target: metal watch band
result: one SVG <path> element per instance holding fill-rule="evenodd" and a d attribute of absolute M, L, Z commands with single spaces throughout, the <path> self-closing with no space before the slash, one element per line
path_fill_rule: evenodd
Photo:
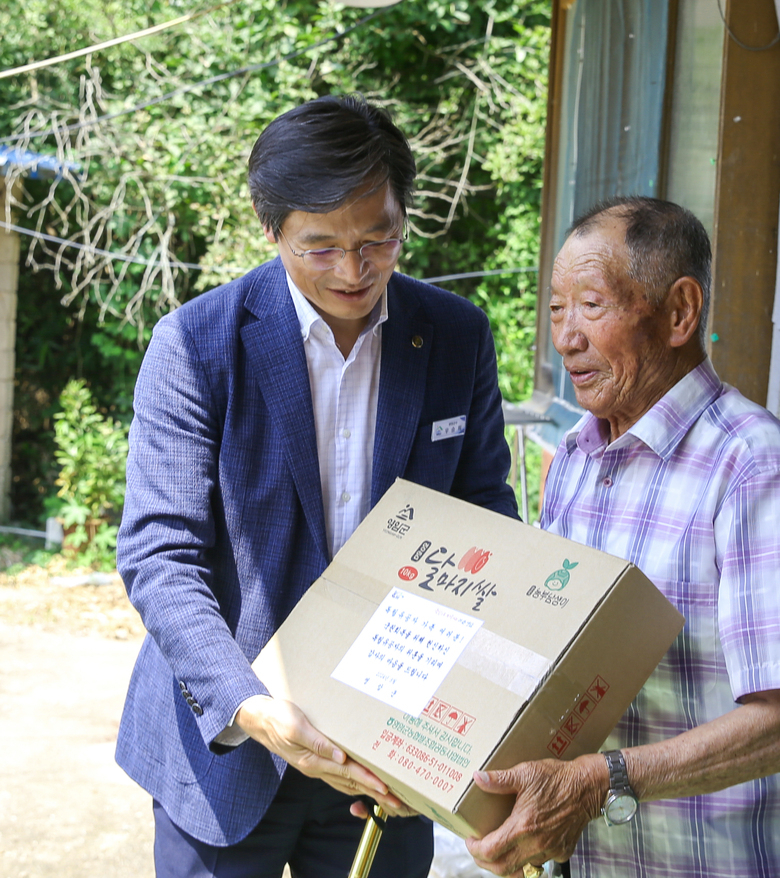
<path fill-rule="evenodd" d="M 628 780 L 626 762 L 621 750 L 613 750 L 602 753 L 606 760 L 609 773 L 610 791 L 619 792 L 626 790 L 633 793 Z"/>
<path fill-rule="evenodd" d="M 603 752 L 608 767 L 610 788 L 605 802 L 602 808 L 602 813 L 608 826 L 615 826 L 624 825 L 633 820 L 637 812 L 638 800 L 628 781 L 627 769 L 624 756 L 620 750 Z"/>

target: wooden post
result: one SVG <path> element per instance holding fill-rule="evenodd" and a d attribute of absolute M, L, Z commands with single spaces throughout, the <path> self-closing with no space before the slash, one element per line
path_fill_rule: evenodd
<path fill-rule="evenodd" d="M 11 470 L 10 466 L 13 420 L 13 400 L 15 357 L 17 289 L 20 246 L 18 234 L 0 227 L 0 522 L 7 522 L 10 515 Z M 0 219 L 6 221 L 6 199 L 8 194 L 6 179 L 0 176 Z"/>
<path fill-rule="evenodd" d="M 725 39 L 721 103 L 720 152 L 718 163 L 714 239 L 714 278 L 710 330 L 712 334 L 711 358 L 721 378 L 761 405 L 766 403 L 772 336 L 772 314 L 775 290 L 778 232 L 777 228 L 780 193 L 780 43 L 765 51 L 747 51 L 727 35 Z M 727 22 L 735 37 L 747 45 L 758 46 L 769 44 L 779 31 L 774 5 L 768 0 L 741 0 L 728 3 Z"/>

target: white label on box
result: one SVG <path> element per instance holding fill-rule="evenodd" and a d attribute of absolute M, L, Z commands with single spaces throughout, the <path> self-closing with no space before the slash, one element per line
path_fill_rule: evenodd
<path fill-rule="evenodd" d="M 331 675 L 335 679 L 413 716 L 419 716 L 471 640 L 482 625 L 483 621 L 395 587 L 381 603 Z"/>

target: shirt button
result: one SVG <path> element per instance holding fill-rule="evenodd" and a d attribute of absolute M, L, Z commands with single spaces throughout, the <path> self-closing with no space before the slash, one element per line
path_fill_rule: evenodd
<path fill-rule="evenodd" d="M 605 477 L 603 480 L 603 484 L 605 487 L 609 487 L 613 485 L 613 479 L 610 477 Z"/>
<path fill-rule="evenodd" d="M 350 501 L 351 500 L 351 496 L 348 492 L 344 492 L 341 497 L 342 501 L 346 503 Z"/>
<path fill-rule="evenodd" d="M 342 434 L 343 438 L 348 439 L 351 435 L 351 431 L 348 429 L 343 429 Z"/>

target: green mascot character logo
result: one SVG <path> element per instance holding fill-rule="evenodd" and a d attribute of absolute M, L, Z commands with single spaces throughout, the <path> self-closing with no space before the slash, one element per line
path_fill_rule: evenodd
<path fill-rule="evenodd" d="M 560 591 L 568 584 L 570 577 L 570 571 L 579 564 L 576 562 L 571 562 L 567 559 L 563 561 L 563 565 L 561 569 L 557 570 L 548 576 L 544 584 L 549 590 Z"/>

